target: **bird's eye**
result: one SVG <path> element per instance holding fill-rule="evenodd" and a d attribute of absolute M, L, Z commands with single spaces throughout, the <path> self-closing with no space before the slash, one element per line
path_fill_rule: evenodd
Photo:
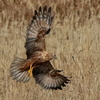
<path fill-rule="evenodd" d="M 57 59 L 57 57 L 54 53 L 54 59 Z"/>

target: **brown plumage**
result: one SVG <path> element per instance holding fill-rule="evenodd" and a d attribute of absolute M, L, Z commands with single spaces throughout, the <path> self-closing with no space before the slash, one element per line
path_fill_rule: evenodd
<path fill-rule="evenodd" d="M 10 74 L 12 78 L 20 82 L 28 82 L 30 78 L 31 74 L 32 74 L 36 81 L 39 85 L 46 89 L 62 89 L 62 86 L 66 86 L 65 83 L 69 83 L 71 81 L 68 78 L 58 73 L 62 71 L 61 70 L 57 70 L 53 68 L 52 64 L 50 62 L 51 59 L 55 58 L 55 55 L 52 54 L 47 52 L 46 50 L 45 39 L 45 35 L 47 35 L 50 31 L 51 24 L 54 16 L 51 12 L 51 7 L 48 8 L 48 10 L 46 5 L 43 9 L 40 6 L 38 11 L 35 10 L 33 18 L 30 25 L 29 26 L 27 30 L 26 36 L 26 40 L 25 44 L 27 59 L 24 59 L 16 57 L 13 61 L 10 68 Z"/>
<path fill-rule="evenodd" d="M 35 10 L 33 18 L 30 25 L 29 26 L 27 32 L 26 42 L 25 45 L 27 58 L 30 58 L 33 54 L 34 52 L 38 51 L 42 51 L 46 50 L 45 41 L 45 35 L 49 33 L 52 21 L 54 16 L 51 12 L 51 7 L 48 8 L 48 10 L 46 5 L 43 9 L 42 9 L 40 6 L 38 11 Z"/>
<path fill-rule="evenodd" d="M 51 61 L 47 61 L 47 62 L 42 63 L 38 65 L 37 66 L 37 67 L 33 69 L 33 77 L 35 78 L 36 82 L 37 83 L 41 86 L 46 89 L 56 89 L 54 90 L 58 89 L 62 89 L 61 85 L 62 86 L 67 86 L 65 84 L 66 82 L 66 84 L 70 82 L 70 80 L 66 77 L 58 73 L 62 71 L 63 70 L 58 70 L 54 69 L 51 63 L 49 62 Z"/>
<path fill-rule="evenodd" d="M 48 32 L 49 34 L 51 24 L 53 19 L 53 14 L 51 14 L 51 8 L 50 6 L 47 10 L 47 6 L 46 6 L 42 9 L 40 6 L 38 11 L 35 10 L 33 18 L 30 25 L 29 26 L 27 30 L 26 36 L 26 40 L 25 44 L 27 59 L 15 58 L 12 63 L 11 65 L 10 72 L 11 77 L 12 77 L 18 81 L 22 81 L 22 82 L 27 82 L 29 78 L 32 75 L 29 75 L 31 71 L 32 69 L 32 68 L 36 67 L 36 65 L 43 62 L 48 61 L 56 57 L 54 56 L 56 55 L 51 54 L 46 51 L 45 40 L 45 36 Z M 21 79 L 26 76 L 26 81 L 25 80 L 25 79 L 23 80 Z M 28 75 L 26 75 L 27 73 Z M 26 71 L 26 74 L 25 73 Z"/>

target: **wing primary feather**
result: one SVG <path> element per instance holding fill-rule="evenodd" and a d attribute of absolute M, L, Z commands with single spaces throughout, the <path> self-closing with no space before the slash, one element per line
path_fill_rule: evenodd
<path fill-rule="evenodd" d="M 37 29 L 38 32 L 39 28 L 36 20 L 36 16 L 33 16 L 33 23 L 31 24 L 33 24 L 35 28 L 33 29 Z"/>
<path fill-rule="evenodd" d="M 47 35 L 50 31 L 51 25 L 54 17 L 52 13 L 51 15 L 51 7 L 44 6 L 43 9 L 40 5 L 39 9 L 34 11 L 34 15 L 31 22 L 30 26 L 28 28 L 26 35 L 26 40 L 25 45 L 27 58 L 30 58 L 33 53 L 38 50 L 42 50 L 40 51 L 46 50 L 45 45 L 45 35 Z M 29 40 L 32 39 L 32 41 Z"/>
<path fill-rule="evenodd" d="M 46 33 L 47 34 L 49 34 L 51 29 L 49 28 Z"/>
<path fill-rule="evenodd" d="M 49 7 L 48 12 L 49 13 L 51 14 L 51 7 Z"/>
<path fill-rule="evenodd" d="M 64 88 L 66 86 L 63 82 L 62 85 Z"/>
<path fill-rule="evenodd" d="M 39 10 L 39 12 L 42 12 L 42 9 L 40 5 Z"/>
<path fill-rule="evenodd" d="M 54 15 L 52 15 L 49 21 L 49 25 L 51 25 L 54 17 Z"/>
<path fill-rule="evenodd" d="M 34 11 L 36 18 L 37 25 L 38 27 L 38 31 L 41 27 L 41 25 L 39 15 L 37 10 L 35 10 L 35 13 Z"/>
<path fill-rule="evenodd" d="M 42 9 L 40 5 L 39 10 L 39 17 L 41 21 L 42 18 Z"/>
<path fill-rule="evenodd" d="M 47 5 L 44 6 L 44 11 L 48 10 L 47 9 Z"/>
<path fill-rule="evenodd" d="M 60 87 L 58 87 L 56 88 L 62 90 L 62 89 L 61 85 Z"/>
<path fill-rule="evenodd" d="M 45 6 L 43 10 L 43 19 L 46 20 L 47 20 L 47 6 Z"/>
<path fill-rule="evenodd" d="M 36 16 L 33 16 L 33 21 L 36 20 Z"/>
<path fill-rule="evenodd" d="M 48 61 L 43 63 L 42 64 L 34 69 L 33 70 L 33 76 L 38 84 L 42 87 L 46 89 L 50 89 L 54 90 L 55 88 L 55 90 L 59 89 L 62 90 L 62 86 L 63 87 L 67 86 L 65 85 L 68 84 L 70 80 L 68 79 L 66 79 L 68 78 L 58 73 L 62 71 L 63 70 L 58 70 L 54 69 L 51 63 L 49 62 L 51 61 Z"/>
<path fill-rule="evenodd" d="M 38 15 L 38 13 L 36 9 L 34 12 L 37 17 Z"/>

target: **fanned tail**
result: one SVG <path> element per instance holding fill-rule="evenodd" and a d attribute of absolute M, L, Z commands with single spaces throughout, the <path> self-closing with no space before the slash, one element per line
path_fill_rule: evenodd
<path fill-rule="evenodd" d="M 28 70 L 24 71 L 21 70 L 21 66 L 22 67 L 25 65 L 26 61 L 27 60 L 16 57 L 13 61 L 10 68 L 10 76 L 15 80 L 17 80 L 17 82 L 24 82 L 24 83 L 29 81 L 30 77 L 29 72 L 28 74 Z"/>

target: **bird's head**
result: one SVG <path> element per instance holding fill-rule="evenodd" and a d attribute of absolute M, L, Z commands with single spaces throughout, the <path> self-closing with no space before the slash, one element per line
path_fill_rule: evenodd
<path fill-rule="evenodd" d="M 57 59 L 56 55 L 51 53 L 45 52 L 43 53 L 43 57 L 44 57 L 46 61 L 54 59 Z"/>
<path fill-rule="evenodd" d="M 57 59 L 57 56 L 54 54 L 49 54 L 50 61 L 52 59 Z"/>
<path fill-rule="evenodd" d="M 57 57 L 54 53 L 53 55 L 53 59 L 57 59 Z"/>

